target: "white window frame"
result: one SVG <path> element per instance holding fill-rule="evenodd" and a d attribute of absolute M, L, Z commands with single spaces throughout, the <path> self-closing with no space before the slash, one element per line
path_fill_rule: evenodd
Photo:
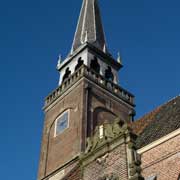
<path fill-rule="evenodd" d="M 55 126 L 54 133 L 54 137 L 56 137 L 63 133 L 65 130 L 69 128 L 69 124 L 70 114 L 70 110 L 67 110 L 65 111 L 58 116 L 55 121 Z M 68 113 L 68 121 L 67 119 L 68 123 L 67 121 L 67 127 L 61 132 L 57 134 L 57 124 L 58 120 L 66 113 Z"/>

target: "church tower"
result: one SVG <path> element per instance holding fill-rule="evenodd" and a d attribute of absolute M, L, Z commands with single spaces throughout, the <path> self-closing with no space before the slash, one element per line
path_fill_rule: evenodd
<path fill-rule="evenodd" d="M 118 73 L 122 66 L 120 59 L 115 60 L 109 52 L 107 46 L 99 9 L 98 0 L 83 0 L 82 6 L 73 42 L 71 50 L 67 57 L 63 60 L 59 58 L 57 69 L 60 73 L 59 86 L 46 97 L 44 107 L 45 117 L 40 159 L 39 167 L 38 180 L 60 180 L 71 172 L 79 162 L 82 154 L 86 152 L 89 138 L 93 137 L 96 132 L 98 127 L 99 138 L 103 138 L 104 134 L 104 124 L 114 123 L 115 119 L 120 118 L 123 123 L 130 123 L 133 119 L 135 113 L 134 108 L 134 96 L 119 85 L 119 80 Z"/>

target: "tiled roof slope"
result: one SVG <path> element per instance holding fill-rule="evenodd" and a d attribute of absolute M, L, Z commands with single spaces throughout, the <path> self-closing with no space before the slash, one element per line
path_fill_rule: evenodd
<path fill-rule="evenodd" d="M 180 128 L 180 96 L 177 96 L 177 97 L 169 101 L 165 104 L 159 107 L 150 113 L 144 116 L 140 119 L 131 124 L 131 126 L 134 132 L 138 135 L 139 135 L 136 142 L 138 148 L 144 147 L 144 146 L 149 144 L 158 139 L 174 131 L 179 128 Z"/>

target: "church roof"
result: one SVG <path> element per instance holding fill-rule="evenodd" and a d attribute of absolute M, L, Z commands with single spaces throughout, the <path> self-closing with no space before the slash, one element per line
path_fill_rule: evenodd
<path fill-rule="evenodd" d="M 144 146 L 149 144 L 158 139 L 180 128 L 180 96 L 178 96 L 173 99 L 162 105 L 151 112 L 144 116 L 140 119 L 131 124 L 131 126 L 134 132 L 138 135 L 139 135 L 136 142 L 138 148 L 144 147 Z"/>
<path fill-rule="evenodd" d="M 87 42 L 93 45 L 97 48 L 104 51 L 105 53 L 106 49 L 106 46 L 105 37 L 102 24 L 100 12 L 98 4 L 98 0 L 83 0 L 83 2 L 81 10 L 77 27 L 75 34 L 73 43 L 72 48 L 72 52 L 74 51 L 86 42 Z"/>

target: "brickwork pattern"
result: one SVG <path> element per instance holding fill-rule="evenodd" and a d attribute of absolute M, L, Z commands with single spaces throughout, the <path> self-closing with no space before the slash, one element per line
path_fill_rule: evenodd
<path fill-rule="evenodd" d="M 133 107 L 128 105 L 119 99 L 117 99 L 110 94 L 105 93 L 99 89 L 95 87 L 94 88 L 92 83 L 92 93 L 90 101 L 91 106 L 94 110 L 99 107 L 103 107 L 114 113 L 116 116 L 121 117 L 121 119 L 128 121 L 129 119 L 129 112 L 135 108 Z"/>
<path fill-rule="evenodd" d="M 142 174 L 144 177 L 148 177 L 153 175 L 157 175 L 157 179 L 160 180 L 178 180 L 178 177 L 180 173 L 180 135 L 179 135 L 175 137 L 174 138 L 167 141 L 142 154 L 141 161 L 142 159 Z"/>
<path fill-rule="evenodd" d="M 66 94 L 62 97 L 58 99 L 58 102 L 47 111 L 45 115 L 45 122 L 42 142 L 41 155 L 40 163 L 39 168 L 39 180 L 46 176 L 52 173 L 66 163 L 71 160 L 77 155 L 81 152 L 82 122 L 84 110 L 83 101 L 84 90 L 83 86 L 83 82 L 82 82 L 70 92 Z M 67 109 L 69 109 L 70 113 L 69 126 L 64 132 L 56 137 L 54 137 L 55 121 L 57 117 Z"/>
<path fill-rule="evenodd" d="M 91 162 L 91 163 L 84 168 L 84 175 L 83 180 L 97 180 L 105 175 L 115 174 L 123 180 L 127 180 L 128 179 L 127 164 L 126 145 L 124 144 L 111 151 L 105 160 L 104 163 L 101 164 L 96 161 Z"/>
<path fill-rule="evenodd" d="M 69 173 L 61 180 L 81 180 L 81 176 L 82 172 L 81 174 L 81 168 L 78 166 L 77 166 L 73 168 L 70 173 Z"/>
<path fill-rule="evenodd" d="M 75 84 L 73 88 L 68 90 L 48 107 L 46 107 L 45 116 L 45 122 L 43 136 L 41 152 L 41 156 L 39 168 L 39 180 L 53 173 L 81 153 L 85 148 L 85 141 L 86 135 L 85 131 L 92 135 L 94 130 L 93 127 L 94 123 L 99 121 L 101 115 L 109 117 L 113 114 L 113 118 L 120 115 L 122 119 L 128 121 L 129 117 L 129 111 L 133 109 L 134 107 L 128 104 L 113 96 L 105 90 L 91 82 L 85 79 L 83 79 L 77 83 L 79 84 Z M 69 128 L 64 131 L 64 132 L 56 137 L 54 137 L 55 121 L 57 117 L 69 108 L 70 112 Z M 96 119 L 94 115 L 97 108 L 102 108 Z"/>

